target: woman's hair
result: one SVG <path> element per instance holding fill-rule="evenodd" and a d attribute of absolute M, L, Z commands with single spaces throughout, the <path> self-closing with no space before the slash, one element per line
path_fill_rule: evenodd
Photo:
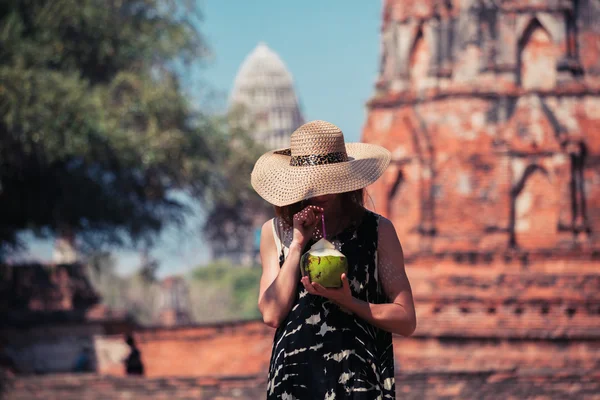
<path fill-rule="evenodd" d="M 364 199 L 366 191 L 362 188 L 354 191 L 341 193 L 339 194 L 342 207 L 344 208 L 343 212 L 349 213 L 352 219 L 357 219 L 364 205 Z M 293 226 L 293 216 L 297 213 L 302 210 L 305 202 L 301 201 L 296 203 L 282 207 L 274 206 L 276 216 L 282 219 L 288 226 Z"/>

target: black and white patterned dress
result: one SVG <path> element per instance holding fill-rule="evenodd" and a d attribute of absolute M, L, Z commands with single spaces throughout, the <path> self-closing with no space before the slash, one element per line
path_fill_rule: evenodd
<path fill-rule="evenodd" d="M 299 281 L 295 302 L 290 312 L 275 333 L 268 376 L 267 399 L 326 399 L 395 399 L 395 392 L 393 347 L 391 334 L 342 309 L 334 303 L 320 296 L 308 294 Z M 379 282 L 377 270 L 378 215 L 367 210 L 359 223 L 345 230 L 333 238 L 329 238 L 348 259 L 349 269 L 348 276 L 353 296 L 370 303 L 383 303 L 388 301 Z M 282 266 L 291 238 L 291 229 L 285 229 L 285 225 L 278 219 L 274 219 L 273 224 Z"/>

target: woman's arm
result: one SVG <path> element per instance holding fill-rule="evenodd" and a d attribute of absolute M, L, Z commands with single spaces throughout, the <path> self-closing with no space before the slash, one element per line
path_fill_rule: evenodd
<path fill-rule="evenodd" d="M 272 228 L 272 220 L 268 220 L 262 227 L 260 243 L 260 253 L 263 270 L 260 282 L 260 287 L 258 305 L 260 311 L 266 324 L 274 328 L 278 327 L 288 313 L 292 306 L 295 297 L 296 287 L 300 277 L 299 264 L 302 249 L 298 243 L 293 242 L 290 246 L 288 256 L 284 263 L 280 268 L 278 255 Z"/>
<path fill-rule="evenodd" d="M 309 293 L 321 295 L 337 303 L 373 325 L 390 332 L 409 337 L 416 330 L 416 316 L 410 283 L 405 271 L 403 252 L 393 224 L 381 216 L 379 225 L 378 254 L 378 274 L 384 290 L 390 300 L 390 303 L 380 304 L 372 304 L 353 297 L 346 276 L 342 275 L 343 288 L 339 289 L 327 289 L 316 283 L 310 284 L 307 279 L 303 277 L 303 283 Z"/>
<path fill-rule="evenodd" d="M 300 278 L 299 264 L 303 249 L 312 235 L 317 224 L 320 220 L 323 209 L 315 206 L 308 206 L 300 212 L 294 215 L 293 228 L 293 238 L 289 248 L 289 254 L 280 269 L 275 239 L 273 235 L 272 220 L 266 222 L 261 229 L 260 252 L 263 269 L 260 284 L 258 306 L 265 323 L 272 327 L 277 328 L 289 313 L 295 299 L 297 285 Z"/>

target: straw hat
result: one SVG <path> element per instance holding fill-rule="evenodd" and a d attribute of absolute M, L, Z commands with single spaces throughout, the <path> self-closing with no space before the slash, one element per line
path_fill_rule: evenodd
<path fill-rule="evenodd" d="M 251 185 L 263 199 L 276 206 L 285 206 L 316 196 L 348 192 L 363 188 L 374 182 L 383 174 L 391 159 L 391 153 L 386 149 L 377 145 L 361 143 L 345 143 L 342 131 L 336 126 L 328 122 L 316 120 L 302 125 L 290 136 L 290 148 L 266 152 L 257 160 L 251 175 Z"/>

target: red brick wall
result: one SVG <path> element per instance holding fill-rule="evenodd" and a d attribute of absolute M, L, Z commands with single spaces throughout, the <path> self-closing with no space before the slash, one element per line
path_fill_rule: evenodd
<path fill-rule="evenodd" d="M 150 377 L 179 376 L 231 376 L 266 375 L 274 331 L 259 321 L 242 322 L 203 326 L 172 328 L 149 328 L 138 331 L 134 335 L 145 366 L 146 375 Z M 104 355 L 99 358 L 99 373 L 122 375 L 124 372 L 121 360 L 127 355 L 129 350 L 125 344 L 122 336 L 96 338 L 97 352 Z"/>

